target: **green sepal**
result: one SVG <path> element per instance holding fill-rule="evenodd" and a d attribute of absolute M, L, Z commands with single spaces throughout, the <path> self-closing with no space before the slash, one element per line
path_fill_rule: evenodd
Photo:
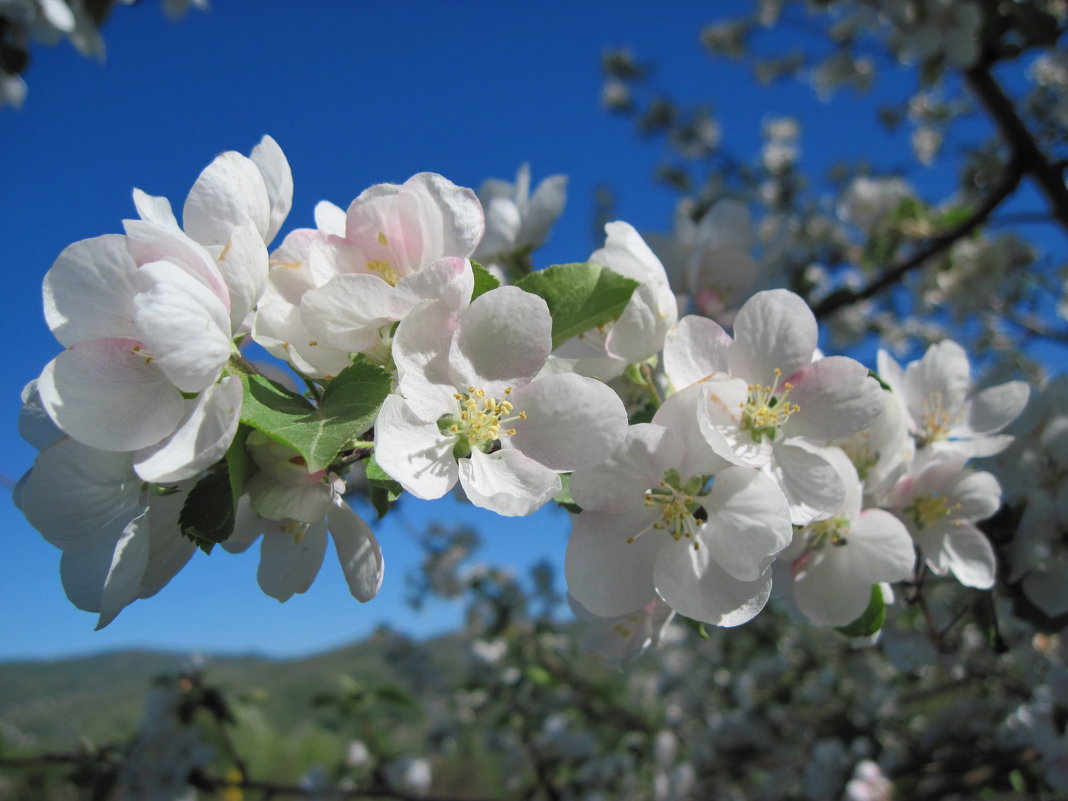
<path fill-rule="evenodd" d="M 560 475 L 562 488 L 553 499 L 556 503 L 568 511 L 575 514 L 581 513 L 582 509 L 574 500 L 570 491 L 570 487 L 571 473 L 565 473 Z"/>
<path fill-rule="evenodd" d="M 543 298 L 547 303 L 552 319 L 552 347 L 556 348 L 568 340 L 598 326 L 619 318 L 640 282 L 622 276 L 600 265 L 592 263 L 575 263 L 553 266 L 528 274 L 516 283 L 519 288 Z"/>
<path fill-rule="evenodd" d="M 836 627 L 837 631 L 850 638 L 867 637 L 874 635 L 883 627 L 886 615 L 886 606 L 882 591 L 879 585 L 873 585 L 868 605 L 864 612 L 854 621 L 844 626 Z"/>
<path fill-rule="evenodd" d="M 217 469 L 202 477 L 189 493 L 179 515 L 179 528 L 182 534 L 193 542 L 204 552 L 210 554 L 215 545 L 228 539 L 233 532 L 236 518 L 236 504 L 231 482 L 229 469 Z"/>
<path fill-rule="evenodd" d="M 472 301 L 483 294 L 493 289 L 497 288 L 500 284 L 499 280 L 482 265 L 479 263 L 471 260 L 472 269 L 474 276 L 474 283 L 471 298 Z"/>

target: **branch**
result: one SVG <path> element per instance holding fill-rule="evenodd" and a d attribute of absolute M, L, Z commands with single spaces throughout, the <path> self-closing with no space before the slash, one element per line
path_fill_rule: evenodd
<path fill-rule="evenodd" d="M 816 318 L 823 318 L 839 309 L 870 298 L 897 283 L 909 272 L 921 266 L 930 259 L 944 252 L 953 244 L 983 224 L 1005 199 L 1015 191 L 1024 173 L 1023 162 L 1015 156 L 1006 166 L 1005 171 L 991 192 L 970 216 L 940 235 L 930 238 L 927 243 L 906 260 L 884 271 L 882 275 L 860 290 L 842 289 L 831 294 L 814 308 Z"/>
<path fill-rule="evenodd" d="M 1064 184 L 1064 163 L 1052 163 L 1041 150 L 1011 101 L 991 73 L 986 60 L 982 60 L 964 73 L 965 83 L 994 120 L 1003 138 L 1014 154 L 1024 172 L 1035 180 L 1051 207 L 1052 214 L 1068 232 L 1068 187 Z"/>

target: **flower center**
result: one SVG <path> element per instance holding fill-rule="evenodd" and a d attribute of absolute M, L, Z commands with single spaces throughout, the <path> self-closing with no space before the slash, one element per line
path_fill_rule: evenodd
<path fill-rule="evenodd" d="M 682 484 L 676 471 L 671 470 L 657 487 L 646 491 L 644 503 L 648 507 L 661 507 L 661 518 L 651 526 L 653 530 L 666 531 L 676 542 L 691 541 L 695 550 L 699 550 L 699 542 L 696 537 L 697 532 L 705 523 L 694 515 L 701 507 L 695 500 L 693 493 L 699 491 L 703 482 L 699 477 Z M 628 543 L 634 542 L 637 537 L 629 537 Z"/>
<path fill-rule="evenodd" d="M 936 441 L 946 440 L 950 430 L 957 420 L 958 415 L 949 413 L 945 406 L 942 393 L 937 392 L 932 395 L 924 398 L 923 412 L 921 416 L 921 428 L 919 444 L 922 447 Z"/>
<path fill-rule="evenodd" d="M 399 273 L 389 259 L 368 259 L 366 268 L 378 274 L 392 286 L 395 286 L 399 281 L 401 277 Z M 384 233 L 380 232 L 377 235 L 377 242 L 384 248 L 388 248 L 388 240 Z"/>
<path fill-rule="evenodd" d="M 748 386 L 748 399 L 740 405 L 743 411 L 742 428 L 750 432 L 754 441 L 758 443 L 766 436 L 773 441 L 778 430 L 790 416 L 800 410 L 799 404 L 788 402 L 788 396 L 793 387 L 789 382 L 782 385 L 782 393 L 778 395 L 781 370 L 777 367 L 774 372 L 775 377 L 772 386 L 753 384 Z"/>
<path fill-rule="evenodd" d="M 905 507 L 905 511 L 911 514 L 917 527 L 921 529 L 926 528 L 944 518 L 949 516 L 951 509 L 949 501 L 944 497 L 928 494 L 915 498 L 911 505 Z"/>
<path fill-rule="evenodd" d="M 511 386 L 504 390 L 505 399 L 499 400 L 491 396 L 487 396 L 484 389 L 469 386 L 467 393 L 459 392 L 453 394 L 459 404 L 459 417 L 443 417 L 439 424 L 443 433 L 452 434 L 461 450 L 467 450 L 460 456 L 469 454 L 471 448 L 478 448 L 486 453 L 500 438 L 502 433 L 511 436 L 516 433 L 516 428 L 502 428 L 509 422 L 526 419 L 526 412 L 520 411 L 513 414 L 513 405 L 507 398 L 513 390 Z"/>
<path fill-rule="evenodd" d="M 844 546 L 848 544 L 847 536 L 850 531 L 849 519 L 843 517 L 836 517 L 828 519 L 816 521 L 807 525 L 804 530 L 807 536 L 807 546 L 809 550 L 818 550 L 829 544 L 836 547 Z"/>

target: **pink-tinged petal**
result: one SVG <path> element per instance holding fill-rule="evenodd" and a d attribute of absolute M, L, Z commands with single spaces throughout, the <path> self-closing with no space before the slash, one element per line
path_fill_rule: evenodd
<path fill-rule="evenodd" d="M 487 292 L 474 301 L 461 313 L 459 327 L 450 347 L 449 362 L 454 385 L 463 388 L 472 385 L 485 391 L 487 395 L 500 398 L 508 387 L 517 388 L 528 384 L 544 365 L 551 350 L 551 318 L 546 303 L 542 298 L 514 287 L 504 286 Z"/>
<path fill-rule="evenodd" d="M 179 229 L 140 220 L 124 220 L 123 224 L 127 235 L 127 245 L 137 264 L 141 265 L 161 261 L 167 261 L 176 264 L 215 293 L 228 310 L 230 304 L 229 293 L 226 283 L 212 256 L 205 247 L 192 239 Z"/>
<path fill-rule="evenodd" d="M 734 321 L 734 340 L 728 350 L 727 357 L 733 375 L 741 377 L 750 383 L 771 384 L 778 368 L 784 376 L 791 375 L 811 361 L 817 345 L 818 332 L 815 317 L 805 302 L 794 293 L 780 289 L 757 293 L 742 306 Z"/>
<path fill-rule="evenodd" d="M 527 418 L 510 421 L 516 432 L 511 438 L 511 444 L 526 455 L 553 470 L 566 471 L 594 466 L 609 456 L 622 444 L 628 426 L 626 411 L 619 397 L 605 384 L 583 376 L 563 374 L 541 378 L 519 389 L 510 396 L 514 415 L 524 412 Z"/>
<path fill-rule="evenodd" d="M 247 487 L 251 508 L 262 517 L 274 520 L 290 519 L 308 523 L 315 523 L 322 519 L 334 504 L 334 493 L 331 487 L 322 482 L 302 484 L 286 484 L 280 483 L 265 471 L 257 472 L 249 481 Z"/>
<path fill-rule="evenodd" d="M 391 320 L 401 320 L 422 301 L 433 299 L 440 300 L 450 311 L 461 312 L 469 303 L 474 287 L 474 276 L 469 260 L 454 258 L 443 258 L 401 279 L 396 286 L 389 315 Z"/>
<path fill-rule="evenodd" d="M 276 357 L 287 360 L 302 374 L 318 378 L 335 376 L 352 363 L 348 352 L 328 347 L 314 338 L 304 326 L 299 307 L 289 302 L 269 286 L 258 306 L 252 330 L 254 340 Z"/>
<path fill-rule="evenodd" d="M 967 434 L 957 432 L 956 428 L 950 430 L 949 436 L 971 436 L 995 434 L 1004 428 L 1022 413 L 1027 404 L 1030 393 L 1029 385 L 1022 381 L 1014 381 L 982 390 L 971 398 L 967 426 Z"/>
<path fill-rule="evenodd" d="M 67 549 L 98 536 L 117 538 L 130 520 L 142 513 L 144 505 L 141 499 L 142 482 L 131 472 L 131 454 L 106 452 L 92 448 L 68 437 L 41 451 L 22 485 L 19 505 L 31 525 L 39 531 L 47 541 L 59 548 Z"/>
<path fill-rule="evenodd" d="M 803 525 L 817 519 L 829 517 L 839 512 L 845 500 L 845 489 L 838 473 L 826 459 L 806 448 L 801 441 L 793 440 L 774 444 L 773 455 L 769 468 L 771 476 L 776 480 L 786 496 L 790 506 L 791 522 L 796 525 Z"/>
<path fill-rule="evenodd" d="M 436 420 L 427 422 L 419 418 L 399 395 L 391 395 L 385 400 L 377 418 L 375 455 L 379 465 L 408 491 L 417 497 L 427 500 L 441 497 L 455 485 L 458 477 L 458 466 L 452 453 L 454 438 L 441 436 Z"/>
<path fill-rule="evenodd" d="M 180 390 L 187 392 L 201 392 L 216 381 L 231 355 L 230 326 L 228 311 L 216 295 L 171 262 L 158 262 L 143 265 L 140 269 L 140 276 L 144 290 L 135 297 L 135 325 L 154 362 Z"/>
<path fill-rule="evenodd" d="M 351 593 L 359 602 L 366 602 L 374 598 L 380 588 L 384 572 L 384 563 L 380 546 L 371 528 L 342 501 L 329 513 L 328 524 L 340 563 Z"/>
<path fill-rule="evenodd" d="M 770 569 L 754 581 L 739 581 L 721 568 L 706 548 L 695 548 L 689 539 L 675 543 L 670 542 L 658 552 L 654 567 L 654 580 L 657 592 L 672 609 L 687 617 L 718 626 L 731 627 L 747 622 L 762 610 L 770 595 L 772 581 Z"/>
<path fill-rule="evenodd" d="M 139 217 L 143 220 L 161 225 L 179 228 L 177 220 L 174 214 L 169 200 L 165 197 L 149 195 L 136 187 L 133 191 L 133 201 Z"/>
<path fill-rule="evenodd" d="M 45 319 L 58 341 L 66 347 L 90 339 L 133 336 L 133 298 L 137 291 L 137 266 L 127 249 L 126 238 L 118 235 L 107 235 L 73 243 L 64 249 L 46 274 L 43 285 Z"/>
<path fill-rule="evenodd" d="M 524 516 L 533 512 L 555 496 L 561 490 L 561 481 L 556 473 L 516 450 L 503 449 L 487 455 L 474 448 L 468 458 L 459 460 L 459 480 L 469 500 L 477 506 L 488 509 L 504 516 Z"/>
<path fill-rule="evenodd" d="M 760 442 L 754 441 L 751 433 L 742 428 L 743 410 L 748 398 L 748 387 L 742 379 L 732 378 L 714 378 L 696 386 L 700 396 L 696 409 L 699 429 L 710 447 L 718 456 L 732 463 L 755 467 L 762 467 L 770 462 L 773 444 L 769 437 L 763 437 Z"/>
<path fill-rule="evenodd" d="M 1001 502 L 1001 488 L 996 478 L 991 473 L 966 470 L 959 477 L 945 492 L 951 505 L 950 517 L 974 522 L 987 519 L 997 512 Z"/>
<path fill-rule="evenodd" d="M 306 530 L 298 529 L 299 534 L 291 533 L 291 524 L 276 524 L 266 530 L 261 547 L 261 556 L 257 575 L 259 585 L 265 593 L 281 602 L 285 602 L 294 594 L 307 592 L 321 568 L 326 548 L 326 524 L 324 520 L 308 526 Z"/>
<path fill-rule="evenodd" d="M 131 451 L 152 445 L 171 434 L 184 415 L 184 401 L 172 383 L 145 352 L 141 342 L 125 339 L 99 339 L 80 343 L 61 353 L 47 365 L 38 380 L 38 388 L 43 404 L 54 421 L 71 436 L 88 445 L 108 451 Z"/>
<path fill-rule="evenodd" d="M 685 446 L 677 456 L 672 454 L 673 461 L 662 460 L 665 469 L 675 468 L 684 480 L 692 476 L 716 474 L 734 462 L 723 457 L 714 449 L 705 435 L 698 417 L 698 407 L 708 402 L 709 389 L 702 385 L 694 385 L 667 397 L 654 416 L 652 422 L 665 427 Z M 730 448 L 720 434 L 714 434 L 722 452 L 730 452 Z"/>
<path fill-rule="evenodd" d="M 275 237 L 282 226 L 291 208 L 294 185 L 290 166 L 281 148 L 271 136 L 265 135 L 259 144 L 254 147 L 251 153 L 251 160 L 256 166 L 260 173 L 266 187 L 269 203 L 268 227 L 263 241 L 268 243 Z"/>
<path fill-rule="evenodd" d="M 800 408 L 787 419 L 783 433 L 787 436 L 802 436 L 820 440 L 836 439 L 850 435 L 868 426 L 877 418 L 884 408 L 883 391 L 875 379 L 868 377 L 868 369 L 851 358 L 834 356 L 822 359 L 812 363 L 786 378 L 785 382 L 792 385 L 787 402 L 795 403 Z"/>
<path fill-rule="evenodd" d="M 161 590 L 189 561 L 196 549 L 195 543 L 180 533 L 178 520 L 182 507 L 194 482 L 188 482 L 180 491 L 165 495 L 151 497 L 149 501 L 149 516 L 148 521 L 150 538 L 148 559 L 141 581 L 139 598 L 147 598 Z"/>
<path fill-rule="evenodd" d="M 60 566 L 60 575 L 69 600 L 81 610 L 100 613 L 97 629 L 102 628 L 112 621 L 124 607 L 137 598 L 141 579 L 148 556 L 148 530 L 146 514 L 134 518 L 118 535 L 101 532 L 64 550 Z"/>
<path fill-rule="evenodd" d="M 237 431 L 242 403 L 242 385 L 238 376 L 227 376 L 194 399 L 186 401 L 186 415 L 171 435 L 159 443 L 136 453 L 134 469 L 143 480 L 155 483 L 170 483 L 192 478 L 215 463 L 225 455 Z"/>
<path fill-rule="evenodd" d="M 230 299 L 230 326 L 232 331 L 240 330 L 247 317 L 265 291 L 268 279 L 268 254 L 265 245 L 253 225 L 249 222 L 235 229 L 228 243 L 221 248 L 216 258 L 216 263 L 227 285 Z"/>
<path fill-rule="evenodd" d="M 719 325 L 708 318 L 689 315 L 684 317 L 668 332 L 663 351 L 664 369 L 673 386 L 678 390 L 698 382 L 728 371 L 726 352 L 732 339 Z"/>
<path fill-rule="evenodd" d="M 264 176 L 252 160 L 234 151 L 219 154 L 200 174 L 189 193 L 183 208 L 184 229 L 191 237 L 202 244 L 225 244 L 234 229 L 249 221 L 253 223 L 263 239 L 267 242 L 271 218 L 271 206 Z"/>
<path fill-rule="evenodd" d="M 905 371 L 905 391 L 906 403 L 914 419 L 919 421 L 924 413 L 924 406 L 928 399 L 937 400 L 946 412 L 952 414 L 961 406 L 971 388 L 970 367 L 966 353 L 960 345 L 950 340 L 946 340 L 929 347 L 923 358 L 908 365 Z"/>
<path fill-rule="evenodd" d="M 645 491 L 658 485 L 667 470 L 683 458 L 683 444 L 663 426 L 652 424 L 639 424 L 629 427 L 625 440 L 617 450 L 599 464 L 573 472 L 570 484 L 570 492 L 576 503 L 584 509 L 613 512 L 637 511 L 645 507 Z"/>
<path fill-rule="evenodd" d="M 774 555 L 790 543 L 792 531 L 786 498 L 773 481 L 752 468 L 730 467 L 717 474 L 711 491 L 699 501 L 708 513 L 708 519 L 698 534 L 702 548 L 707 550 L 720 567 L 734 578 L 744 582 L 755 581 L 763 575 Z"/>
<path fill-rule="evenodd" d="M 320 342 L 331 348 L 348 352 L 359 352 L 375 346 L 379 342 L 378 329 L 390 322 L 389 315 L 394 289 L 385 281 L 375 276 L 346 274 L 337 276 L 318 289 L 313 289 L 304 295 L 300 305 L 301 320 L 312 338 L 309 342 Z"/>
<path fill-rule="evenodd" d="M 624 615 L 640 610 L 657 597 L 653 579 L 653 567 L 658 551 L 671 544 L 664 534 L 650 528 L 660 516 L 658 510 L 642 510 L 637 512 L 618 514 L 587 510 L 572 518 L 573 525 L 565 559 L 565 574 L 569 593 L 593 614 L 605 617 Z"/>
<path fill-rule="evenodd" d="M 484 213 L 476 195 L 471 189 L 457 186 L 442 176 L 434 173 L 420 173 L 409 179 L 403 186 L 401 204 L 405 211 L 418 209 L 418 218 L 424 228 L 423 247 L 420 267 L 447 255 L 466 259 L 471 255 L 481 239 L 485 229 Z M 409 198 L 416 199 L 417 203 L 408 204 Z"/>
<path fill-rule="evenodd" d="M 333 203 L 323 200 L 316 204 L 314 211 L 315 226 L 320 230 L 338 237 L 345 237 L 346 211 Z"/>

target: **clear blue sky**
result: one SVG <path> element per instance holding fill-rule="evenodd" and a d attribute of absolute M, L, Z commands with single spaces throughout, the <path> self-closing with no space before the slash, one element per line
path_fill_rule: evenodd
<path fill-rule="evenodd" d="M 475 189 L 487 177 L 511 178 L 520 162 L 530 161 L 535 178 L 556 172 L 570 175 L 569 204 L 538 264 L 581 260 L 596 246 L 590 234 L 594 187 L 607 182 L 617 190 L 619 216 L 644 230 L 669 228 L 675 196 L 650 181 L 661 146 L 638 141 L 630 125 L 599 109 L 601 51 L 626 45 L 658 64 L 657 81 L 681 101 L 710 100 L 724 121 L 725 142 L 740 156 L 756 156 L 762 119 L 771 114 L 793 114 L 803 119 L 805 163 L 824 166 L 834 158 L 887 153 L 881 164 L 905 164 L 903 137 L 889 138 L 871 121 L 878 99 L 843 94 L 826 107 L 792 85 L 764 89 L 753 84 L 742 68 L 711 62 L 697 37 L 716 5 L 689 2 L 586 4 L 569 3 L 289 2 L 282 0 L 217 0 L 209 13 L 192 12 L 179 23 L 168 23 L 155 1 L 134 6 L 117 8 L 104 33 L 109 53 L 105 66 L 83 59 L 68 45 L 34 49 L 25 108 L 0 110 L 0 225 L 7 276 L 2 327 L 6 367 L 0 409 L 0 475 L 16 479 L 31 465 L 35 452 L 15 434 L 19 391 L 59 349 L 42 319 L 39 282 L 61 249 L 75 240 L 121 230 L 121 219 L 134 216 L 131 188 L 169 197 L 179 209 L 190 184 L 216 153 L 230 149 L 246 152 L 267 132 L 276 138 L 291 161 L 296 185 L 294 208 L 284 230 L 312 225 L 312 206 L 322 198 L 344 206 L 365 187 L 430 169 Z M 350 598 L 331 552 L 312 591 L 281 605 L 259 592 L 255 579 L 258 547 L 241 556 L 201 554 L 157 597 L 133 604 L 104 632 L 92 632 L 95 616 L 78 611 L 67 601 L 58 576 L 59 553 L 30 528 L 5 494 L 0 500 L 0 658 L 49 656 L 139 645 L 185 650 L 305 653 L 356 639 L 383 621 L 420 635 L 456 625 L 455 607 L 415 613 L 402 604 L 404 576 L 420 556 L 401 522 L 389 518 L 378 530 L 388 564 L 382 594 L 367 606 Z M 562 563 L 567 517 L 554 509 L 517 522 L 445 501 L 406 504 L 405 517 L 415 525 L 455 516 L 478 523 L 486 542 L 485 559 L 522 568 L 545 556 Z M 890 88 L 897 99 L 911 87 Z"/>

